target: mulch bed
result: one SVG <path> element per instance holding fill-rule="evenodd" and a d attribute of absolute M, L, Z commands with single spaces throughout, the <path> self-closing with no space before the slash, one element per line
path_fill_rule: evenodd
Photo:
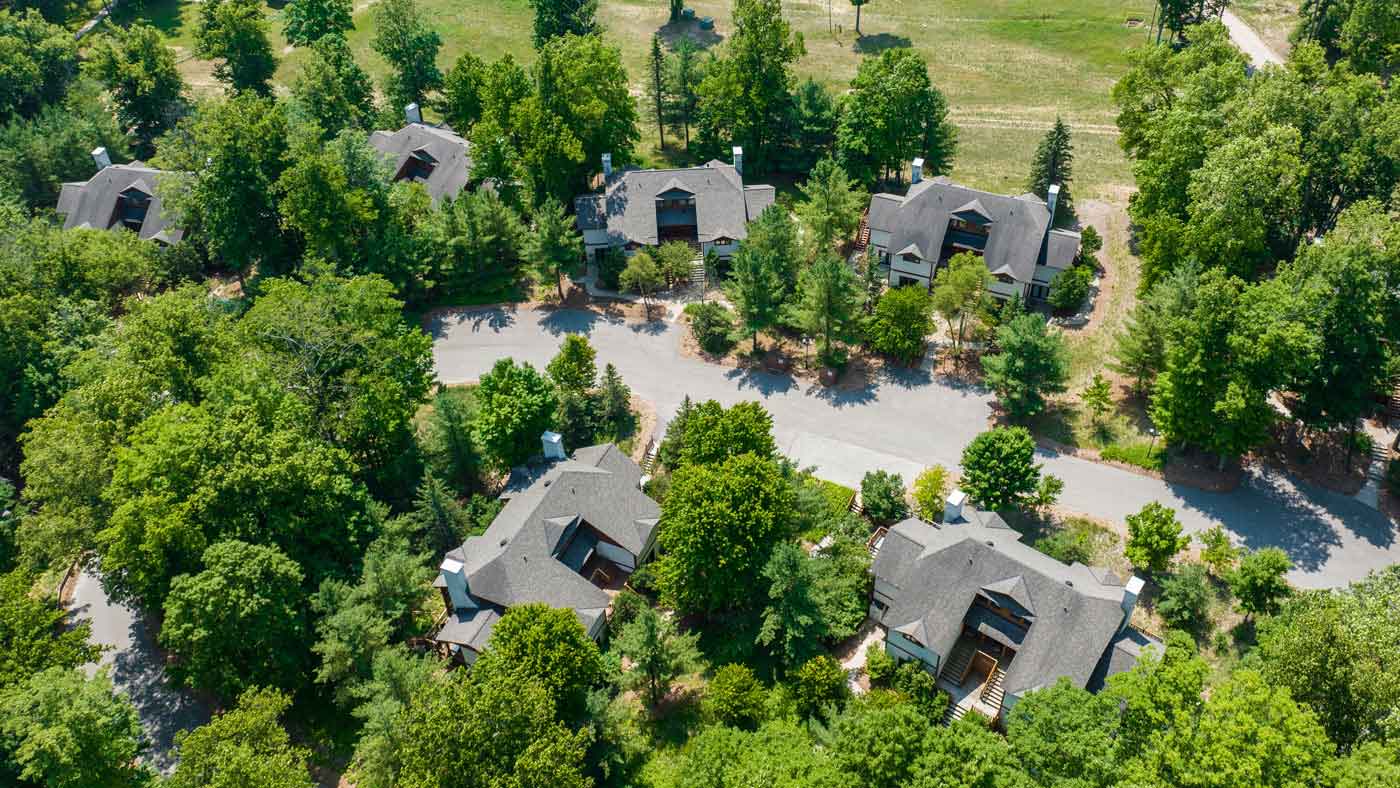
<path fill-rule="evenodd" d="M 1274 427 L 1271 441 L 1250 455 L 1252 460 L 1318 486 L 1349 495 L 1356 494 L 1364 485 L 1371 458 L 1368 452 L 1357 450 L 1352 452 L 1349 470 L 1347 466 L 1347 435 L 1344 431 L 1326 432 L 1307 430 L 1295 423 L 1284 422 Z"/>

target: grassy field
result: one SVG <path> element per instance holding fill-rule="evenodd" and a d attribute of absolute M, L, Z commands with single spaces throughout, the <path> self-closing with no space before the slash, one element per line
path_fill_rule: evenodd
<path fill-rule="evenodd" d="M 863 58 L 890 47 L 912 47 L 923 53 L 962 133 L 953 176 L 971 185 L 1005 192 L 1021 189 L 1036 142 L 1058 113 L 1072 125 L 1078 153 L 1078 192 L 1082 198 L 1131 182 L 1127 161 L 1117 147 L 1108 90 L 1124 68 L 1123 51 L 1143 40 L 1144 30 L 1126 22 L 1150 14 L 1150 0 L 990 0 L 986 1 L 881 0 L 867 5 L 862 15 L 863 38 L 854 36 L 854 8 L 845 0 L 833 0 L 830 6 L 818 0 L 784 0 L 785 15 L 805 37 L 807 52 L 797 71 L 843 91 Z M 530 42 L 531 13 L 527 0 L 419 0 L 424 16 L 444 39 L 439 63 L 445 70 L 465 50 L 490 60 L 508 53 L 524 64 L 535 57 Z M 666 25 L 666 4 L 658 0 L 601 0 L 599 17 L 608 38 L 619 45 L 640 94 L 644 59 L 651 35 L 659 32 L 668 42 L 686 34 L 708 48 L 722 43 L 731 32 L 730 0 L 691 0 L 697 15 L 715 17 L 715 31 L 700 31 L 696 25 Z M 209 65 L 192 57 L 192 36 L 198 5 L 187 0 L 147 0 L 137 13 L 164 31 L 179 54 L 186 77 L 197 90 L 213 89 Z M 371 75 L 380 76 L 387 66 L 371 49 L 373 0 L 359 0 L 350 44 Z M 287 48 L 281 34 L 281 6 L 269 5 L 274 47 L 282 58 L 277 80 L 285 85 L 299 66 L 303 53 Z M 642 145 L 654 155 L 655 139 L 649 136 Z"/>
<path fill-rule="evenodd" d="M 1291 48 L 1289 37 L 1297 25 L 1299 4 L 1296 0 L 1239 0 L 1231 3 L 1230 8 L 1242 19 L 1254 29 L 1271 49 L 1281 57 L 1287 58 Z"/>

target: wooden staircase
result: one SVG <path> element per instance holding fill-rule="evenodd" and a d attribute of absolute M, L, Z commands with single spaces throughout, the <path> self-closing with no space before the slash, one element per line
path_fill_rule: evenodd
<path fill-rule="evenodd" d="M 1392 380 L 1391 390 L 1386 405 L 1386 411 L 1388 419 L 1392 421 L 1400 418 L 1400 378 Z"/>
<path fill-rule="evenodd" d="M 980 695 L 981 700 L 989 706 L 1000 710 L 1004 695 L 1004 683 L 1005 671 L 999 664 L 993 671 L 984 686 Z"/>
<path fill-rule="evenodd" d="M 868 246 L 870 238 L 870 228 L 868 222 L 868 211 L 862 215 L 854 250 L 860 253 L 864 253 Z"/>
<path fill-rule="evenodd" d="M 949 703 L 942 720 L 942 725 L 946 727 L 963 718 L 971 706 L 965 700 L 963 704 Z"/>
<path fill-rule="evenodd" d="M 960 685 L 965 678 L 968 669 L 975 654 L 975 647 L 968 641 L 960 639 L 955 645 L 948 659 L 940 672 L 940 677 L 954 685 Z"/>
<path fill-rule="evenodd" d="M 864 507 L 860 492 L 858 490 L 851 500 L 848 506 L 848 511 L 858 516 L 864 516 Z"/>
<path fill-rule="evenodd" d="M 658 462 L 658 443 L 654 437 L 649 442 L 641 464 L 641 469 L 644 475 L 651 475 L 654 471 Z"/>
<path fill-rule="evenodd" d="M 689 283 L 702 295 L 706 292 L 708 284 L 706 271 L 703 258 L 697 258 L 691 261 L 689 276 Z"/>

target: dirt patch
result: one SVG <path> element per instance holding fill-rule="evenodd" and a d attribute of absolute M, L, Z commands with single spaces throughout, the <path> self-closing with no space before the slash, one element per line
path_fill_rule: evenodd
<path fill-rule="evenodd" d="M 1349 469 L 1346 444 L 1348 437 L 1345 432 L 1321 432 L 1306 430 L 1295 422 L 1276 425 L 1270 442 L 1253 453 L 1252 459 L 1266 466 L 1283 471 L 1292 477 L 1348 495 L 1354 495 L 1364 486 L 1371 459 L 1369 452 L 1358 449 L 1351 453 Z"/>
<path fill-rule="evenodd" d="M 653 404 L 633 394 L 630 400 L 630 406 L 637 417 L 634 445 L 631 454 L 631 459 L 640 464 L 644 458 L 647 447 L 654 436 L 657 424 L 657 417 L 656 410 Z"/>

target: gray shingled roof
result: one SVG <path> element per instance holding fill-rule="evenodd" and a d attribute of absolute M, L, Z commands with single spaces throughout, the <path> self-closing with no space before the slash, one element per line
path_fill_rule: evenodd
<path fill-rule="evenodd" d="M 1131 670 L 1144 654 L 1153 654 L 1160 657 L 1165 648 L 1161 641 L 1136 629 L 1130 628 L 1123 632 L 1112 641 L 1102 656 L 1087 686 L 1089 690 L 1096 692 L 1104 687 L 1108 679 L 1115 675 Z"/>
<path fill-rule="evenodd" d="M 964 522 L 936 526 L 911 518 L 891 528 L 872 564 L 876 579 L 892 586 L 891 603 L 880 620 L 888 628 L 919 636 L 918 641 L 946 657 L 960 635 L 965 620 L 1000 641 L 1012 643 L 1016 651 L 1004 681 L 1006 692 L 1016 695 L 1051 684 L 1061 676 L 1069 677 L 1078 687 L 1085 687 L 1123 622 L 1124 585 L 1116 576 L 1078 564 L 1066 565 L 1020 542 L 1020 534 L 1006 525 L 1000 517 L 966 507 Z M 1008 598 L 1027 611 L 1031 624 L 1018 643 L 1014 627 L 968 617 L 978 594 Z"/>
<path fill-rule="evenodd" d="M 587 629 L 609 605 L 609 596 L 564 563 L 567 555 L 556 556 L 562 541 L 584 523 L 637 557 L 651 544 L 660 513 L 658 505 L 638 488 L 642 470 L 612 443 L 578 449 L 572 459 L 540 466 L 515 478 L 515 483 L 502 497 L 508 502 L 482 535 L 469 538 L 445 557 L 463 563 L 468 591 L 486 609 L 504 610 L 517 605 L 538 602 L 575 611 Z M 441 641 L 462 643 L 479 651 L 489 637 L 489 623 L 472 610 L 452 614 L 437 637 Z"/>
<path fill-rule="evenodd" d="M 574 200 L 580 230 L 607 230 L 614 245 L 632 243 L 655 245 L 658 241 L 655 201 L 658 195 L 670 191 L 684 191 L 695 195 L 697 238 L 704 243 L 719 238 L 744 239 L 747 234 L 747 223 L 775 201 L 775 189 L 770 186 L 745 186 L 742 177 L 732 165 L 713 160 L 702 166 L 689 168 L 652 170 L 632 169 L 617 173 L 608 181 L 602 194 L 581 195 Z"/>
<path fill-rule="evenodd" d="M 436 164 L 427 179 L 419 179 L 435 204 L 445 198 L 456 198 L 469 182 L 471 169 L 468 142 L 449 128 L 417 123 L 412 123 L 396 131 L 374 131 L 369 138 L 369 143 L 391 160 L 391 165 L 395 174 L 399 173 L 408 158 L 416 151 L 423 150 L 435 160 Z"/>
<path fill-rule="evenodd" d="M 152 239 L 171 244 L 178 242 L 183 237 L 184 229 L 167 226 L 161 208 L 161 200 L 155 191 L 157 177 L 163 172 L 135 160 L 129 164 L 108 165 L 86 182 L 63 183 L 56 211 L 65 217 L 64 228 L 119 229 L 123 227 L 116 214 L 119 197 L 131 188 L 151 197 L 139 235 L 142 239 Z"/>
<path fill-rule="evenodd" d="M 889 250 L 904 250 L 912 245 L 922 259 L 935 261 L 939 259 L 950 217 L 958 213 L 979 215 L 991 220 L 990 231 L 984 254 L 989 272 L 1006 274 L 1019 282 L 1031 282 L 1037 262 L 1063 269 L 1070 265 L 1078 251 L 1079 235 L 1068 231 L 1053 231 L 1047 240 L 1049 212 L 1045 202 L 1032 193 L 1013 197 L 975 190 L 952 182 L 945 175 L 912 184 L 907 195 L 877 194 L 872 197 L 868 220 L 870 228 L 890 233 Z"/>

